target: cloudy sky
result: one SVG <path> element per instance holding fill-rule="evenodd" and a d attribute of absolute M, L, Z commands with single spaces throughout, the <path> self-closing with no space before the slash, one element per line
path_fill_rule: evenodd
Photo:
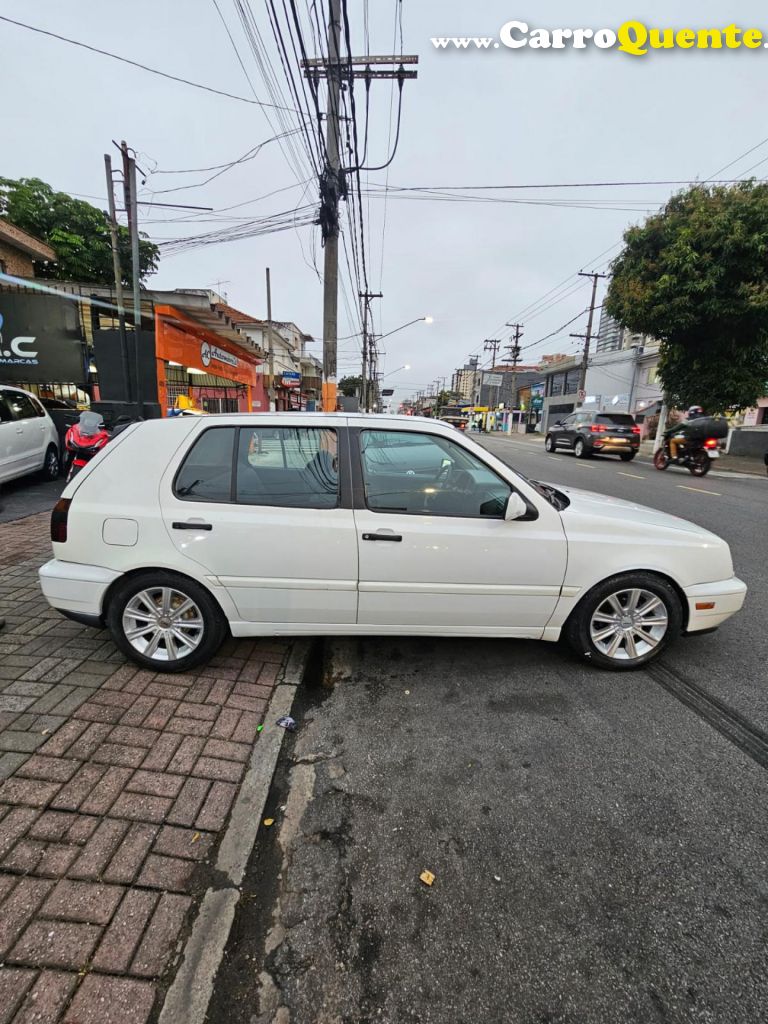
<path fill-rule="evenodd" d="M 399 145 L 390 169 L 362 175 L 368 287 L 385 296 L 374 303 L 376 331 L 383 334 L 427 313 L 434 324 L 419 323 L 385 341 L 384 372 L 411 365 L 390 378 L 399 399 L 450 373 L 489 338 L 509 339 L 508 320 L 524 323 L 528 358 L 576 348 L 567 331 L 583 330 L 585 318 L 539 344 L 588 305 L 588 284 L 574 275 L 581 269 L 605 269 L 626 227 L 663 203 L 674 186 L 648 185 L 543 189 L 546 184 L 704 180 L 763 140 L 768 50 L 660 51 L 638 59 L 612 50 L 542 50 L 436 51 L 429 39 L 436 36 L 495 36 L 510 18 L 529 22 L 530 28 L 615 28 L 628 17 L 656 27 L 713 28 L 731 24 L 768 30 L 764 3 L 666 0 L 636 4 L 438 0 L 348 0 L 354 51 L 384 54 L 400 51 L 398 12 L 402 10 L 403 52 L 420 55 L 419 79 L 405 83 Z M 103 154 L 122 138 L 135 148 L 147 177 L 141 198 L 214 207 L 214 215 L 143 207 L 143 229 L 160 241 L 241 225 L 250 220 L 313 205 L 317 185 L 299 134 L 274 142 L 205 185 L 212 172 L 172 173 L 229 164 L 299 121 L 295 116 L 178 84 L 1 21 L 2 153 L 0 175 L 41 178 L 62 190 L 104 201 Z M 271 61 L 259 66 L 237 12 L 237 0 L 134 0 L 129 6 L 95 0 L 0 0 L 0 14 L 110 51 L 178 76 L 253 100 L 273 101 L 263 74 L 273 71 L 286 105 L 293 105 L 263 0 L 249 2 Z M 322 255 L 316 227 L 296 225 L 283 232 L 201 247 L 164 258 L 152 287 L 207 287 L 225 292 L 233 306 L 265 317 L 264 268 L 272 268 L 274 318 L 294 321 L 318 339 L 322 338 Z M 390 82 L 378 81 L 371 85 L 367 165 L 384 164 L 391 154 L 397 97 Z M 345 266 L 340 305 L 340 374 L 359 368 L 356 282 Z M 722 176 L 766 175 L 768 144 L 733 163 Z M 385 192 L 384 187 L 457 188 L 446 202 L 426 193 Z M 362 142 L 366 89 L 358 84 L 356 104 Z M 325 0 L 299 0 L 306 27 L 312 6 L 327 7 Z M 540 187 L 488 192 L 469 187 L 529 184 Z"/>

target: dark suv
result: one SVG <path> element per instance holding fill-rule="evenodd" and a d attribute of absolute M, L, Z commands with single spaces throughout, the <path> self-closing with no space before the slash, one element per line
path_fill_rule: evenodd
<path fill-rule="evenodd" d="M 585 458 L 596 453 L 609 453 L 618 454 L 622 461 L 631 461 L 639 451 L 641 431 L 630 414 L 587 411 L 577 411 L 549 427 L 545 440 L 545 449 L 549 452 L 560 450 L 571 450 L 578 458 Z"/>

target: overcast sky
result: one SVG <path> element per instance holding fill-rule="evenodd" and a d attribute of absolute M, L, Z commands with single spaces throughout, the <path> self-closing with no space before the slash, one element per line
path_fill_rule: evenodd
<path fill-rule="evenodd" d="M 664 0 L 639 4 L 441 0 L 402 0 L 404 51 L 420 55 L 419 79 L 405 83 L 400 144 L 390 170 L 369 174 L 371 182 L 401 186 L 467 186 L 706 178 L 767 136 L 764 111 L 768 50 L 659 52 L 637 59 L 615 51 L 435 51 L 431 36 L 495 36 L 512 17 L 535 27 L 616 28 L 624 19 L 643 19 L 649 26 L 711 28 L 731 24 L 768 29 L 765 3 Z M 427 313 L 436 322 L 416 325 L 386 340 L 385 372 L 409 362 L 412 368 L 389 378 L 400 398 L 453 371 L 490 336 L 510 340 L 505 320 L 525 323 L 524 345 L 538 341 L 585 308 L 589 289 L 554 291 L 555 306 L 538 300 L 580 269 L 604 268 L 625 228 L 665 201 L 672 188 L 646 185 L 628 188 L 536 189 L 491 195 L 526 203 L 447 203 L 391 196 L 366 198 L 367 260 L 371 290 L 385 294 L 375 305 L 380 334 Z M 2 109 L 2 176 L 40 177 L 56 188 L 104 200 L 103 156 L 115 138 L 129 141 L 145 171 L 201 168 L 234 160 L 279 130 L 273 111 L 200 91 L 0 22 Z M 135 0 L 129 5 L 92 0 L 0 0 L 0 13 L 241 96 L 270 99 L 231 0 L 217 0 L 251 79 L 248 83 L 212 0 Z M 322 336 L 322 287 L 312 262 L 323 268 L 317 228 L 305 227 L 167 256 L 149 285 L 161 288 L 206 287 L 225 291 L 232 305 L 260 317 L 266 316 L 264 269 L 272 268 L 274 318 L 293 321 L 319 340 Z M 231 211 L 230 216 L 264 216 L 316 201 L 316 184 L 300 185 L 280 146 L 272 142 L 258 155 L 206 185 L 156 198 L 213 207 L 218 211 L 286 188 L 277 195 Z M 349 0 L 355 51 L 363 51 L 366 7 L 371 53 L 393 53 L 396 0 Z M 368 163 L 381 164 L 389 157 L 391 83 L 372 83 Z M 155 239 L 175 238 L 235 223 L 162 223 L 188 214 L 144 208 L 144 229 Z M 143 195 L 202 181 L 207 174 L 150 174 Z M 584 330 L 584 318 L 556 337 L 532 348 L 525 357 L 576 348 L 567 331 Z M 359 340 L 340 342 L 340 375 L 359 369 Z M 768 145 L 730 167 L 724 177 L 737 177 L 768 154 Z M 264 0 L 250 0 L 266 42 L 272 41 Z M 356 332 L 342 297 L 339 335 Z M 273 43 L 271 51 L 285 94 L 289 96 Z M 361 119 L 366 95 L 360 83 L 357 104 Z M 346 282 L 348 300 L 354 305 L 356 284 Z M 563 208 L 564 200 L 599 208 Z M 753 172 L 765 175 L 768 161 Z"/>

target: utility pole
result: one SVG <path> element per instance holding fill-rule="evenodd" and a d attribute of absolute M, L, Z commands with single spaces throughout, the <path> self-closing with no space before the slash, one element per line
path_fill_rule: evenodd
<path fill-rule="evenodd" d="M 136 382 L 136 399 L 138 416 L 143 416 L 143 391 L 141 375 L 141 307 L 138 222 L 137 217 L 137 192 L 135 159 L 131 156 L 126 142 L 122 140 L 120 148 L 122 153 L 123 163 L 125 206 L 128 217 L 128 225 L 131 243 L 134 337 L 134 347 Z"/>
<path fill-rule="evenodd" d="M 498 348 L 501 346 L 501 341 L 497 339 L 485 339 L 483 347 L 485 351 L 491 351 L 492 353 L 491 371 L 493 371 L 496 365 Z M 493 405 L 498 405 L 498 395 L 499 389 L 497 385 L 496 390 L 496 403 L 488 402 L 489 407 Z M 481 376 L 481 390 L 482 388 L 482 374 Z M 489 399 L 490 397 L 490 388 L 489 390 Z"/>
<path fill-rule="evenodd" d="M 268 364 L 269 378 L 268 399 L 270 412 L 276 411 L 276 392 L 274 374 L 274 354 L 272 320 L 271 285 L 270 267 L 266 269 L 267 324 Z"/>
<path fill-rule="evenodd" d="M 523 333 L 523 325 L 519 324 L 511 324 L 507 323 L 506 326 L 513 328 L 515 333 L 507 348 L 509 356 L 508 362 L 512 363 L 512 415 L 514 418 L 514 413 L 517 403 L 517 367 L 520 360 L 521 348 L 519 343 Z"/>
<path fill-rule="evenodd" d="M 104 154 L 106 178 L 112 253 L 118 315 L 118 323 L 121 353 L 121 358 L 126 401 L 131 402 L 131 385 L 126 332 L 124 295 L 122 279 L 122 271 L 119 248 L 119 238 L 114 197 L 114 183 L 111 158 L 109 154 Z"/>
<path fill-rule="evenodd" d="M 368 320 L 370 308 L 370 301 L 375 298 L 383 298 L 382 293 L 359 292 L 359 296 L 363 301 L 363 339 L 361 385 L 361 404 L 363 413 L 368 411 L 369 380 L 376 386 L 373 377 L 374 362 L 373 353 L 375 342 L 368 334 Z"/>
<path fill-rule="evenodd" d="M 418 64 L 418 56 L 366 56 L 341 58 L 341 0 L 329 0 L 328 35 L 328 60 L 319 57 L 300 61 L 305 77 L 312 80 L 316 91 L 321 77 L 326 77 L 328 85 L 325 165 L 320 178 L 320 223 L 324 247 L 323 379 L 322 391 L 324 411 L 335 412 L 337 397 L 338 287 L 339 203 L 347 194 L 345 174 L 358 168 L 342 169 L 338 142 L 341 138 L 339 105 L 342 80 L 349 81 L 352 89 L 356 78 L 364 78 L 368 87 L 372 79 L 398 78 L 401 90 L 404 79 L 417 77 L 417 71 L 405 71 L 404 64 Z M 398 65 L 388 68 L 381 65 Z"/>
<path fill-rule="evenodd" d="M 579 392 L 584 393 L 585 389 L 589 358 L 590 345 L 593 338 L 592 329 L 596 304 L 596 296 L 598 280 L 606 278 L 610 275 L 594 272 L 590 273 L 580 272 L 578 276 L 593 278 L 592 290 L 586 334 L 571 334 L 570 337 L 583 338 L 585 341 L 584 349 L 580 371 L 579 384 Z M 582 405 L 581 400 L 577 404 Z"/>

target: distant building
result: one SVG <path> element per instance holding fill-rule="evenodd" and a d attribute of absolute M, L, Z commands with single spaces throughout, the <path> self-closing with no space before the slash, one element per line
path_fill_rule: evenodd
<path fill-rule="evenodd" d="M 601 315 L 595 352 L 599 354 L 626 350 L 635 346 L 647 348 L 653 346 L 657 346 L 657 342 L 649 336 L 630 331 L 609 315 L 603 310 Z"/>
<path fill-rule="evenodd" d="M 45 243 L 0 217 L 0 272 L 17 277 L 30 278 L 35 277 L 34 262 L 55 262 L 56 256 L 55 251 Z"/>
<path fill-rule="evenodd" d="M 479 369 L 479 357 L 475 356 L 470 358 L 463 368 L 457 369 L 454 373 L 452 379 L 452 391 L 462 399 L 468 401 L 474 401 L 476 393 L 480 386 L 481 371 Z"/>

